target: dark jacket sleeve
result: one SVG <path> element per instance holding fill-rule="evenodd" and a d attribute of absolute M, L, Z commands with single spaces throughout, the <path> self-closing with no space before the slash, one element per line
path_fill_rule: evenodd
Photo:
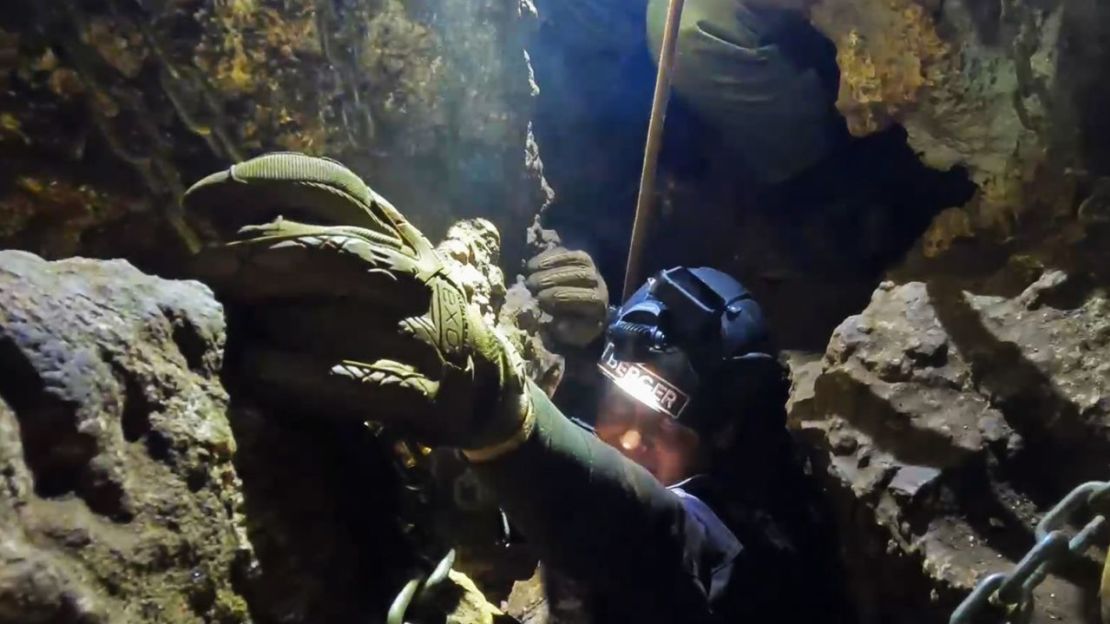
<path fill-rule="evenodd" d="M 501 458 L 474 466 L 478 476 L 498 497 L 511 521 L 534 547 L 546 565 L 585 584 L 611 600 L 626 601 L 668 621 L 699 622 L 709 617 L 708 584 L 700 564 L 706 531 L 696 517 L 688 512 L 680 496 L 661 485 L 651 474 L 563 416 L 538 388 L 531 386 L 537 418 L 535 432 L 524 445 Z"/>

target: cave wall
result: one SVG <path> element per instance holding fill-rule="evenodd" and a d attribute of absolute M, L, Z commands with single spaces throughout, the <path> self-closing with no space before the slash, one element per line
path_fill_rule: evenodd
<path fill-rule="evenodd" d="M 54 258 L 72 255 L 121 256 L 170 272 L 184 248 L 176 205 L 183 189 L 194 180 L 233 161 L 278 148 L 341 159 L 408 214 L 434 240 L 459 218 L 485 216 L 506 233 L 506 256 L 515 267 L 524 243 L 524 229 L 549 196 L 530 127 L 531 101 L 536 92 L 522 41 L 535 17 L 530 2 L 355 0 L 340 3 L 321 0 L 195 0 L 184 2 L 67 1 L 54 3 L 17 2 L 0 17 L 0 145 L 7 164 L 0 180 L 1 245 L 28 249 Z"/>
<path fill-rule="evenodd" d="M 0 18 L 0 247 L 23 248 L 48 257 L 124 257 L 149 272 L 180 276 L 192 234 L 207 240 L 207 224 L 177 212 L 179 194 L 196 178 L 256 153 L 283 148 L 338 158 L 394 202 L 440 246 L 446 261 L 488 319 L 498 322 L 528 360 L 530 373 L 549 388 L 558 383 L 563 363 L 540 342 L 536 302 L 521 284 L 507 292 L 499 263 L 514 271 L 523 253 L 526 227 L 550 197 L 529 123 L 535 87 L 522 43 L 536 12 L 528 2 L 272 1 L 15 3 Z M 47 358 L 4 387 L 3 398 L 28 396 L 3 414 L 11 496 L 0 504 L 12 545 L 0 586 L 0 621 L 250 621 L 269 622 L 380 621 L 395 594 L 442 544 L 433 537 L 404 533 L 393 464 L 364 430 L 276 416 L 220 382 L 225 330 L 219 306 L 200 285 L 159 281 L 121 263 L 46 263 L 36 257 L 15 255 L 0 298 L 6 354 L 17 360 Z M 40 424 L 39 403 L 54 404 L 52 388 L 32 393 L 72 351 L 90 357 L 87 371 L 67 371 L 67 384 L 100 388 L 81 405 Z M 505 620 L 466 577 L 452 572 L 448 622 L 484 623 Z M 166 366 L 150 372 L 145 361 L 180 360 L 167 336 L 196 317 L 207 333 L 186 345 L 205 361 L 203 372 Z M 69 429 L 79 429 L 78 448 L 55 469 L 68 488 L 40 488 L 42 477 L 24 465 L 23 454 L 67 454 Z M 89 489 L 118 494 L 132 507 L 115 516 L 87 500 Z M 103 317 L 120 334 L 102 335 L 82 323 Z M 223 435 L 220 453 L 207 452 L 207 435 Z M 189 301 L 165 301 L 164 291 L 195 294 Z"/>
<path fill-rule="evenodd" d="M 673 102 L 659 188 L 661 216 L 648 264 L 707 263 L 735 273 L 763 300 L 795 374 L 790 418 L 836 511 L 856 602 L 867 621 L 942 621 L 979 577 L 1009 567 L 1032 545 L 1031 527 L 1044 511 L 1082 478 L 1107 478 L 1106 288 L 1110 281 L 1110 92 L 1110 8 L 1095 0 L 797 0 L 790 3 L 830 40 L 839 69 L 838 107 L 854 140 L 838 160 L 784 193 L 756 187 L 682 101 Z M 530 2 L 355 0 L 191 0 L 136 3 L 70 0 L 54 3 L 18 2 L 0 18 L 0 246 L 33 250 L 45 256 L 127 257 L 145 269 L 171 274 L 186 248 L 174 224 L 176 197 L 188 182 L 237 158 L 273 148 L 334 156 L 350 165 L 436 239 L 461 217 L 486 216 L 502 231 L 503 269 L 512 276 L 523 250 L 525 224 L 553 198 L 540 165 L 541 146 L 559 199 L 544 218 L 565 227 L 564 240 L 594 252 L 611 285 L 620 282 L 650 91 L 651 67 L 634 7 L 612 28 L 567 32 L 560 4 L 539 2 L 540 32 Z M 352 473 L 373 481 L 374 465 L 317 470 L 319 455 L 342 455 L 343 441 L 293 425 L 273 426 L 249 406 L 229 406 L 207 363 L 198 371 L 176 359 L 171 316 L 136 320 L 152 351 L 170 353 L 168 389 L 209 402 L 214 425 L 181 430 L 116 431 L 129 412 L 119 405 L 48 413 L 80 424 L 89 412 L 93 430 L 75 432 L 76 456 L 35 458 L 76 470 L 63 501 L 37 490 L 31 468 L 11 460 L 7 507 L 40 519 L 67 505 L 84 509 L 60 530 L 29 524 L 2 556 L 32 563 L 0 581 L 0 610 L 29 583 L 49 586 L 35 617 L 75 613 L 95 622 L 147 602 L 179 606 L 192 617 L 312 618 L 363 613 L 397 584 L 373 575 L 404 568 L 403 553 L 364 568 L 351 557 L 367 534 L 344 524 L 356 517 L 381 519 L 390 501 L 347 497 Z M 102 551 L 122 521 L 143 527 L 161 549 L 167 521 L 150 491 L 184 492 L 197 465 L 240 480 L 246 499 L 214 479 L 183 498 L 191 505 L 238 510 L 205 530 L 216 537 L 176 536 L 165 562 L 135 546 L 97 577 Z M 1093 560 L 1048 579 L 1039 594 L 1038 620 L 1081 621 L 1092 612 Z M 520 286 L 482 295 L 508 298 L 502 321 L 526 328 L 513 338 L 535 358 L 533 372 L 555 386 L 562 366 L 535 341 L 536 310 Z M 12 399 L 7 391 L 4 444 L 17 449 L 15 431 L 54 399 Z M 83 532 L 97 545 L 59 562 L 28 544 Z M 113 401 L 132 393 L 125 380 L 154 374 L 127 369 L 91 382 Z M 118 338 L 77 332 L 64 342 L 108 345 L 96 358 L 109 363 Z M 230 427 L 239 450 L 233 461 L 204 437 Z M 172 439 L 185 460 L 151 456 L 149 439 Z M 312 549 L 287 558 L 282 550 L 309 524 Z M 129 466 L 153 467 L 156 485 L 126 482 Z M 105 292 L 141 278 L 112 264 Z M 139 403 L 153 413 L 178 409 L 162 394 Z M 43 332 L 66 329 L 73 319 L 45 314 Z M 218 357 L 219 330 L 213 325 L 201 359 Z M 468 243 L 448 250 L 463 259 L 485 251 Z M 260 519 L 246 539 L 237 513 Z M 120 588 L 105 598 L 85 590 L 100 583 Z M 200 513 L 189 506 L 175 522 L 195 523 Z M 260 592 L 287 597 L 276 603 L 257 602 Z M 468 273 L 480 290 L 491 275 Z M 321 515 L 300 516 L 308 499 Z M 4 320 L 16 309 L 5 291 Z M 206 561 L 197 579 L 183 572 Z"/>
<path fill-rule="evenodd" d="M 1063 273 L 1051 271 L 1014 299 L 963 291 L 938 282 L 884 283 L 863 313 L 848 319 L 837 329 L 822 360 L 798 361 L 790 413 L 793 425 L 811 446 L 837 505 L 857 598 L 869 621 L 942 621 L 980 578 L 993 572 L 1009 572 L 1035 541 L 1033 531 L 1042 513 L 1081 482 L 1106 479 L 1110 421 L 1107 306 L 1106 292 L 1073 298 Z M 1048 578 L 1036 592 L 1035 621 L 1094 621 L 1100 561 L 1076 559 Z"/>
<path fill-rule="evenodd" d="M 856 599 L 868 621 L 943 621 L 979 579 L 993 572 L 1008 572 L 1035 543 L 1034 528 L 1044 513 L 1080 482 L 1107 479 L 1106 298 L 1108 233 L 1103 211 L 1107 162 L 1101 147 L 1110 139 L 1102 116 L 1092 112 L 1109 92 L 1097 75 L 1106 75 L 1110 14 L 1104 6 L 1082 2 L 924 2 L 828 0 L 808 4 L 813 23 L 836 43 L 841 71 L 839 106 L 852 133 L 864 137 L 893 124 L 905 128 L 908 143 L 930 167 L 961 167 L 977 188 L 968 202 L 942 209 L 902 259 L 892 264 L 864 310 L 838 325 L 822 357 L 795 354 L 791 417 L 836 505 Z M 1100 559 L 1073 557 L 1037 589 L 1033 621 L 1098 622 L 1097 591 Z"/>
<path fill-rule="evenodd" d="M 401 578 L 392 578 L 389 564 L 400 570 L 405 554 L 387 546 L 401 534 L 388 518 L 394 495 L 389 487 L 374 488 L 373 471 L 334 460 L 344 447 L 323 428 L 272 421 L 246 401 L 231 401 L 219 378 L 226 338 L 223 309 L 205 286 L 195 282 L 172 282 L 145 275 L 124 261 L 69 260 L 51 263 L 26 252 L 4 251 L 0 253 L 0 283 L 5 294 L 0 323 L 0 345 L 5 373 L 0 389 L 0 425 L 5 488 L 0 496 L 3 542 L 0 571 L 0 622 L 208 622 L 365 620 L 385 608 Z M 358 554 L 368 548 L 380 557 L 371 565 Z M 355 501 L 350 497 L 355 488 L 368 487 Z"/>
<path fill-rule="evenodd" d="M 205 285 L 190 281 L 172 281 L 144 274 L 123 260 L 70 259 L 50 262 L 25 251 L 0 250 L 0 359 L 0 475 L 0 620 L 3 624 L 142 622 L 382 622 L 400 588 L 444 555 L 443 537 L 424 525 L 413 533 L 413 523 L 430 523 L 428 503 L 418 504 L 402 491 L 391 448 L 360 423 L 331 422 L 320 414 L 280 413 L 240 391 L 223 369 L 229 334 L 223 308 Z M 498 247 L 478 234 L 489 228 L 457 228 L 441 249 L 451 248 L 450 270 L 459 275 L 477 305 L 485 293 L 505 289 L 494 263 Z M 435 598 L 440 617 L 459 624 L 509 622 L 466 575 L 454 570 Z M 506 326 L 516 342 L 542 350 L 537 335 Z M 530 370 L 540 379 L 545 371 L 534 358 Z M 451 525 L 455 535 L 471 529 Z M 452 520 L 473 522 L 474 515 Z"/>
<path fill-rule="evenodd" d="M 976 193 L 966 204 L 949 206 L 931 224 L 906 262 L 907 273 L 943 273 L 969 256 L 968 249 L 983 259 L 973 272 L 983 274 L 999 268 L 999 263 L 1029 253 L 1051 264 L 1068 263 L 1079 270 L 1101 272 L 1098 259 L 1065 248 L 1074 246 L 1086 251 L 1087 226 L 1098 217 L 1080 210 L 1086 199 L 1096 194 L 1109 165 L 1103 148 L 1107 135 L 1104 116 L 1093 112 L 1107 97 L 1108 90 L 1102 79 L 1108 59 L 1105 38 L 1110 27 L 1110 14 L 1104 6 L 1088 2 L 863 2 L 832 0 L 812 3 L 809 9 L 813 23 L 836 43 L 842 80 L 837 104 L 854 135 L 866 136 L 895 124 L 905 127 L 910 145 L 925 164 L 938 169 L 961 167 L 976 186 Z M 1026 275 L 1024 287 L 1038 275 Z"/>

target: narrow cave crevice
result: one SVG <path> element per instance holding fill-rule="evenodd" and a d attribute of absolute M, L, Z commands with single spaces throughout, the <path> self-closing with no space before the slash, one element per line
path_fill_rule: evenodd
<path fill-rule="evenodd" d="M 716 266 L 740 279 L 763 303 L 781 348 L 821 352 L 833 330 L 845 317 L 863 310 L 884 273 L 900 263 L 939 211 L 968 203 L 977 189 L 964 170 L 937 171 L 926 167 L 908 143 L 907 132 L 898 125 L 864 138 L 850 138 L 842 118 L 832 131 L 835 146 L 819 163 L 777 185 L 763 184 L 741 163 L 733 146 L 722 144 L 721 136 L 678 95 L 670 99 L 658 182 L 658 216 L 649 244 L 644 269 L 652 271 L 680 264 Z M 535 126 L 546 174 L 556 193 L 556 201 L 544 215 L 545 226 L 556 228 L 567 245 L 584 249 L 594 257 L 615 299 L 620 293 L 635 204 L 655 71 L 643 34 L 644 13 L 628 6 L 607 16 L 614 30 L 584 30 L 575 26 L 592 21 L 579 13 L 587 3 L 538 3 L 544 20 L 530 47 L 540 89 Z M 784 36 L 787 55 L 800 67 L 811 68 L 834 99 L 839 78 L 834 45 L 806 22 L 793 16 Z"/>
<path fill-rule="evenodd" d="M 95 439 L 77 430 L 76 406 L 51 396 L 47 391 L 43 380 L 17 344 L 9 337 L 0 337 L 0 363 L 5 372 L 0 381 L 0 394 L 16 413 L 26 463 L 33 477 L 36 495 L 45 498 L 60 497 L 81 489 L 82 476 L 97 451 Z"/>
<path fill-rule="evenodd" d="M 123 401 L 120 417 L 121 427 L 124 438 L 127 442 L 137 442 L 150 433 L 152 428 L 150 418 L 151 414 L 154 410 L 153 404 L 147 397 L 142 385 L 121 366 L 113 362 L 112 366 L 117 382 L 123 390 L 121 397 Z"/>
<path fill-rule="evenodd" d="M 620 284 L 633 214 L 655 75 L 645 36 L 646 2 L 610 3 L 565 2 L 561 0 L 540 0 L 536 3 L 542 22 L 527 46 L 539 89 L 533 125 L 544 166 L 544 174 L 556 193 L 554 202 L 543 215 L 544 225 L 558 230 L 565 244 L 589 251 L 609 285 Z M 675 106 L 668 117 L 668 137 L 675 134 L 681 112 Z"/>

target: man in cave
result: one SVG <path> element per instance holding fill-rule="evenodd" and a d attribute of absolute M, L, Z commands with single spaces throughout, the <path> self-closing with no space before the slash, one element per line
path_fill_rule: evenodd
<path fill-rule="evenodd" d="M 612 384 L 604 400 L 596 436 L 568 420 L 526 376 L 515 350 L 477 315 L 426 239 L 398 212 L 346 168 L 333 161 L 282 152 L 253 159 L 199 181 L 185 196 L 186 210 L 206 213 L 231 241 L 202 250 L 193 267 L 237 314 L 248 317 L 228 362 L 264 401 L 314 416 L 377 421 L 429 444 L 458 448 L 550 570 L 576 588 L 591 622 L 776 622 L 835 621 L 840 612 L 829 590 L 835 577 L 808 509 L 805 483 L 792 459 L 783 417 L 787 381 L 767 338 L 760 308 L 743 287 L 723 273 L 709 269 L 676 269 L 658 274 L 621 307 L 600 365 Z"/>

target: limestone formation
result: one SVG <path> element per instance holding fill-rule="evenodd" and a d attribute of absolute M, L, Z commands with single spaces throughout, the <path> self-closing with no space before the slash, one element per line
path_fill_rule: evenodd
<path fill-rule="evenodd" d="M 545 322 L 548 317 L 541 311 L 537 300 L 524 283 L 523 278 L 518 276 L 518 281 L 507 291 L 505 304 L 499 315 L 499 328 L 516 348 L 525 361 L 529 376 L 541 386 L 549 395 L 553 395 L 563 376 L 565 365 L 564 357 L 553 353 L 547 348 L 543 340 Z"/>
<path fill-rule="evenodd" d="M 505 282 L 503 273 L 499 266 L 501 243 L 500 234 L 495 226 L 484 218 L 458 222 L 448 230 L 446 239 L 437 246 L 437 250 L 455 281 L 461 285 L 470 301 L 480 310 L 483 318 L 487 323 L 496 324 L 497 314 L 505 298 Z"/>
<path fill-rule="evenodd" d="M 1034 543 L 1032 531 L 1041 514 L 1082 481 L 1106 479 L 1110 434 L 1110 302 L 1105 291 L 1075 291 L 1061 272 L 1049 271 L 1016 298 L 985 295 L 933 283 L 883 284 L 864 313 L 848 318 L 837 330 L 822 361 L 795 362 L 795 385 L 790 412 L 792 424 L 814 449 L 814 458 L 837 506 L 857 598 L 867 621 L 941 621 L 982 576 L 1011 569 Z M 1036 621 L 1084 621 L 1099 574 L 1093 562 L 1075 562 L 1044 582 L 1037 592 Z"/>
<path fill-rule="evenodd" d="M 0 346 L 5 374 L 0 386 L 0 455 L 6 484 L 0 496 L 1 533 L 0 622 L 249 621 L 248 606 L 233 579 L 258 564 L 248 536 L 241 485 L 233 460 L 237 447 L 227 416 L 227 396 L 219 381 L 224 335 L 222 308 L 199 283 L 167 282 L 144 276 L 123 261 L 100 263 L 76 260 L 52 265 L 28 253 L 0 251 L 0 289 L 5 293 L 0 315 Z"/>
<path fill-rule="evenodd" d="M 396 593 L 419 567 L 399 523 L 392 462 L 366 432 L 268 414 L 224 389 L 221 379 L 225 341 L 224 312 L 205 285 L 148 277 L 123 261 L 68 260 L 50 263 L 25 252 L 0 251 L 0 354 L 0 475 L 0 623 L 277 622 L 380 621 Z M 459 624 L 504 621 L 465 576 L 453 575 L 446 608 Z"/>
<path fill-rule="evenodd" d="M 131 258 L 148 267 L 172 267 L 190 237 L 174 210 L 183 189 L 203 174 L 264 151 L 287 149 L 339 158 L 401 206 L 420 228 L 436 239 L 458 218 L 484 216 L 512 235 L 506 252 L 519 261 L 525 227 L 548 195 L 530 126 L 530 103 L 536 91 L 521 40 L 535 14 L 529 2 L 435 0 L 429 3 L 361 0 L 339 3 L 316 0 L 190 0 L 183 2 L 38 3 L 21 0 L 0 15 L 0 144 L 10 165 L 0 177 L 0 242 L 55 257 L 83 254 Z"/>
<path fill-rule="evenodd" d="M 996 240 L 1013 239 L 1030 220 L 1069 213 L 1075 186 L 1091 180 L 1087 128 L 1103 127 L 1090 107 L 1108 92 L 1097 75 L 1109 52 L 1103 42 L 1110 22 L 1106 7 L 1090 2 L 1017 2 L 983 3 L 967 0 L 940 2 L 912 0 L 817 0 L 808 8 L 812 22 L 836 44 L 841 75 L 838 105 L 854 135 L 864 136 L 899 123 L 907 131 L 909 142 L 928 166 L 943 170 L 962 166 L 979 189 L 973 201 L 935 221 L 925 253 L 936 257 L 954 242 L 981 231 Z"/>

